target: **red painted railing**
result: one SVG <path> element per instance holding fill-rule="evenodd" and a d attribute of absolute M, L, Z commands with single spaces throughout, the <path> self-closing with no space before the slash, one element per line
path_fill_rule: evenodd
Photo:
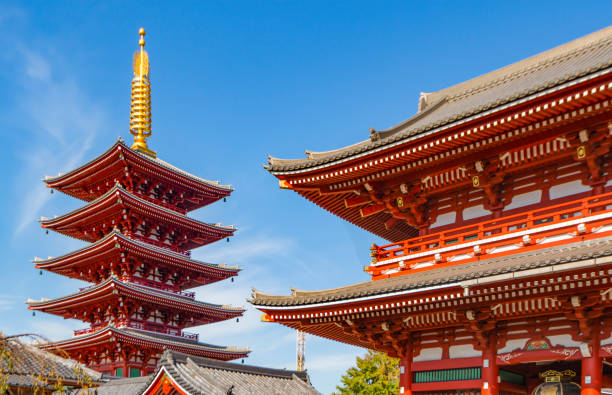
<path fill-rule="evenodd" d="M 191 291 L 184 291 L 177 289 L 170 285 L 147 279 L 144 279 L 140 277 L 128 276 L 122 276 L 120 279 L 125 282 L 129 282 L 150 288 L 155 290 L 164 292 L 169 293 L 175 296 L 179 296 L 191 299 L 195 299 L 195 292 Z"/>
<path fill-rule="evenodd" d="M 480 255 L 499 252 L 502 247 L 536 245 L 545 238 L 583 235 L 596 230 L 607 224 L 612 224 L 612 192 L 554 205 L 506 217 L 492 219 L 475 224 L 417 237 L 391 244 L 372 247 L 372 264 L 365 269 L 376 278 L 385 275 L 385 271 L 396 269 L 406 273 L 412 269 L 421 269 L 427 266 L 434 268 L 439 264 L 451 261 L 464 261 L 470 258 L 475 259 Z"/>
<path fill-rule="evenodd" d="M 145 322 L 123 321 L 119 321 L 114 324 L 117 328 L 125 327 L 156 333 L 163 334 L 169 336 L 197 341 L 199 340 L 199 335 L 196 333 L 185 332 L 178 329 L 170 328 L 157 324 Z M 74 336 L 78 336 L 94 332 L 106 327 L 106 323 L 99 325 L 95 325 L 91 327 L 74 331 Z"/>

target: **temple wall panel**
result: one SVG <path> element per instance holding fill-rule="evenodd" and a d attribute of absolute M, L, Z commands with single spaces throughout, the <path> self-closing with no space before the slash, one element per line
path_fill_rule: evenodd
<path fill-rule="evenodd" d="M 523 339 L 516 339 L 508 340 L 503 348 L 498 349 L 497 353 L 500 354 L 510 352 L 517 349 L 522 349 L 525 345 L 528 340 L 529 339 L 525 338 Z"/>
<path fill-rule="evenodd" d="M 572 339 L 571 335 L 567 334 L 569 335 L 563 335 L 547 336 L 552 346 L 561 345 L 567 347 L 578 347 L 582 344 Z"/>
<path fill-rule="evenodd" d="M 424 349 L 420 351 L 419 355 L 413 359 L 414 362 L 425 361 L 436 360 L 440 360 L 442 357 L 442 348 L 427 348 L 429 349 Z"/>
<path fill-rule="evenodd" d="M 542 191 L 540 190 L 533 191 L 518 195 L 513 198 L 511 203 L 505 206 L 505 210 L 509 210 L 517 208 L 524 207 L 529 205 L 538 203 L 541 201 Z"/>
<path fill-rule="evenodd" d="M 481 352 L 477 350 L 476 351 L 472 345 L 460 345 L 456 346 L 450 346 L 449 351 L 449 356 L 451 359 L 462 358 L 473 357 L 477 357 L 481 356 Z"/>
<path fill-rule="evenodd" d="M 486 216 L 491 214 L 491 211 L 485 209 L 483 205 L 479 205 L 477 206 L 472 206 L 464 209 L 463 212 L 463 218 L 464 220 L 468 220 L 481 217 Z"/>
<path fill-rule="evenodd" d="M 591 191 L 591 187 L 583 184 L 581 180 L 575 180 L 566 183 L 555 185 L 550 187 L 549 191 L 550 199 L 555 199 L 579 193 Z"/>

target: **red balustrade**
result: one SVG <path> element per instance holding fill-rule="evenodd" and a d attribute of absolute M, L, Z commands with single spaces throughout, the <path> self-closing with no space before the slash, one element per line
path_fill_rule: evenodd
<path fill-rule="evenodd" d="M 121 320 L 116 322 L 115 326 L 119 328 L 124 327 L 150 332 L 191 340 L 198 341 L 199 339 L 199 334 L 182 331 L 179 329 L 166 327 L 158 324 L 146 322 L 141 322 Z M 99 325 L 95 325 L 91 327 L 74 331 L 74 336 L 78 336 L 95 332 L 107 326 L 107 323 Z"/>
<path fill-rule="evenodd" d="M 191 291 L 183 291 L 172 286 L 167 284 L 161 283 L 157 281 L 146 279 L 140 277 L 128 276 L 120 276 L 121 281 L 133 283 L 153 289 L 157 291 L 160 291 L 187 298 L 191 299 L 195 299 L 195 292 Z"/>
<path fill-rule="evenodd" d="M 598 230 L 601 226 L 612 223 L 612 192 L 558 204 L 496 219 L 491 219 L 478 223 L 418 237 L 382 246 L 372 245 L 372 265 L 365 268 L 377 279 L 384 275 L 386 270 L 395 269 L 406 271 L 413 269 L 421 269 L 427 265 L 436 268 L 435 264 L 447 262 L 451 259 L 464 262 L 470 254 L 474 258 L 479 255 L 494 253 L 497 248 L 513 245 L 534 245 L 545 238 L 572 234 L 576 236 Z"/>

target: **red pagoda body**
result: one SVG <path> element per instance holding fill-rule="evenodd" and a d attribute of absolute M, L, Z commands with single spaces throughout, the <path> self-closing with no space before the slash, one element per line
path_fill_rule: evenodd
<path fill-rule="evenodd" d="M 421 95 L 416 116 L 383 132 L 371 129 L 369 140 L 329 152 L 307 152 L 307 159 L 288 160 L 269 158 L 268 170 L 279 179 L 280 187 L 292 190 L 334 214 L 389 241 L 371 248 L 371 262 L 363 269 L 371 275 L 371 281 L 328 290 L 312 291 L 294 290 L 290 296 L 270 295 L 254 290 L 252 304 L 265 313 L 263 319 L 334 340 L 381 351 L 401 359 L 399 394 L 497 393 L 540 394 L 579 390 L 584 394 L 598 394 L 612 387 L 612 181 L 610 173 L 612 136 L 612 28 L 608 28 L 520 62 L 441 91 Z"/>
<path fill-rule="evenodd" d="M 198 335 L 185 332 L 185 328 L 221 321 L 241 316 L 244 310 L 236 307 L 212 304 L 195 300 L 195 293 L 187 289 L 237 276 L 239 268 L 196 261 L 190 258 L 190 250 L 232 236 L 236 229 L 232 226 L 204 223 L 187 217 L 188 212 L 225 198 L 232 193 L 231 187 L 197 177 L 172 166 L 158 158 L 139 137 L 150 135 L 150 124 L 144 126 L 149 132 L 143 133 L 139 123 L 147 110 L 150 123 L 150 92 L 143 89 L 139 84 L 148 84 L 148 57 L 141 37 L 141 51 L 134 57 L 142 62 L 135 70 L 132 103 L 132 132 L 135 136 L 135 144 L 130 148 L 120 140 L 104 153 L 88 163 L 68 173 L 45 179 L 47 186 L 87 202 L 84 206 L 59 217 L 41 219 L 42 227 L 91 243 L 86 247 L 59 257 L 35 261 L 36 267 L 69 277 L 84 280 L 94 284 L 73 294 L 50 300 L 28 301 L 29 309 L 81 320 L 89 324 L 87 329 L 76 331 L 71 339 L 42 345 L 44 349 L 61 351 L 97 370 L 119 376 L 138 376 L 152 373 L 164 349 L 220 360 L 228 360 L 247 357 L 249 350 L 232 347 L 221 347 L 199 342 Z"/>

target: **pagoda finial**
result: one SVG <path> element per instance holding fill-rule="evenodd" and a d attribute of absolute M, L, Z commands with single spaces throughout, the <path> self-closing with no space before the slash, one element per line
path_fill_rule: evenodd
<path fill-rule="evenodd" d="M 151 136 L 151 91 L 149 78 L 150 74 L 148 55 L 144 49 L 145 43 L 144 36 L 146 35 L 144 28 L 139 28 L 140 41 L 139 39 L 140 49 L 134 53 L 133 69 L 134 75 L 132 82 L 131 104 L 130 127 L 130 132 L 134 137 L 134 143 L 131 148 L 151 156 L 155 157 L 156 153 L 148 148 L 146 143 L 146 139 Z"/>

